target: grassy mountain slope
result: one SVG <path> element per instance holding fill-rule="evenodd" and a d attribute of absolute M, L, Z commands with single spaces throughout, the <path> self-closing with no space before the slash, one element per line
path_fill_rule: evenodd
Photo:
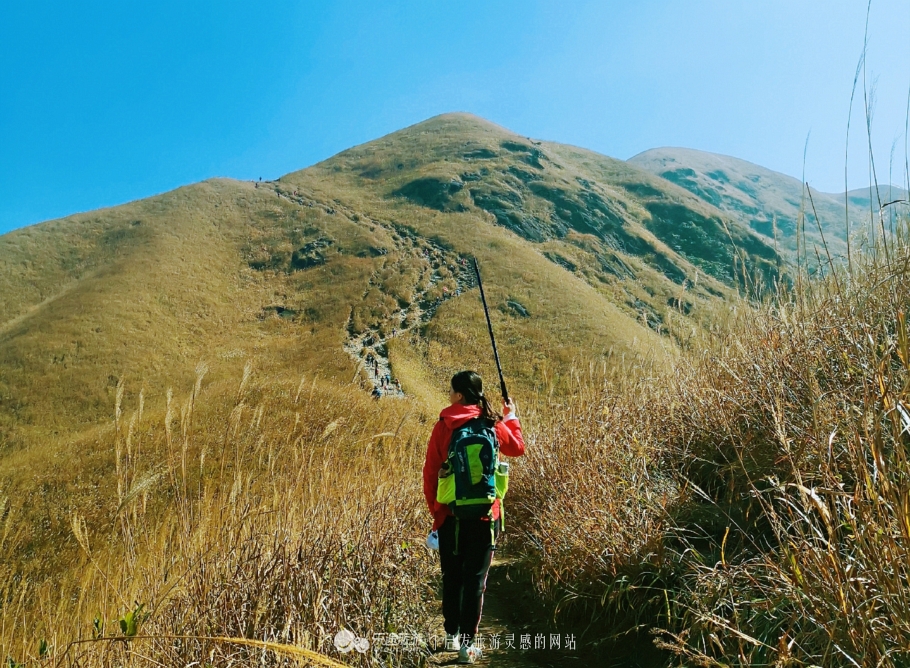
<path fill-rule="evenodd" d="M 405 382 L 424 387 L 428 372 L 436 383 L 452 369 L 487 359 L 475 294 L 456 294 L 462 257 L 476 254 L 487 273 L 491 303 L 514 379 L 529 381 L 590 350 L 643 353 L 659 344 L 655 331 L 680 333 L 710 314 L 703 307 L 728 293 L 734 281 L 732 238 L 756 271 L 771 276 L 777 263 L 770 246 L 688 193 L 622 162 L 579 149 L 528 140 L 470 115 L 442 115 L 268 184 L 213 180 L 119 207 L 78 215 L 13 232 L 0 238 L 0 422 L 8 443 L 27 430 L 42 436 L 67 433 L 109 417 L 114 387 L 121 378 L 161 390 L 165 379 L 187 377 L 200 359 L 208 361 L 212 379 L 230 375 L 247 356 L 279 371 L 351 378 L 356 368 L 341 349 L 346 337 L 373 329 L 387 337 L 393 317 L 416 297 L 443 302 L 429 323 L 389 342 L 393 361 L 401 361 Z M 426 254 L 431 247 L 442 260 L 436 284 L 428 285 Z"/>
<path fill-rule="evenodd" d="M 69 522 L 75 509 L 92 508 L 99 523 L 114 495 L 103 483 L 115 464 L 107 446 L 119 384 L 125 406 L 142 402 L 147 416 L 163 415 L 168 390 L 191 387 L 200 362 L 207 371 L 203 390 L 211 407 L 233 400 L 247 360 L 277 388 L 296 387 L 301 377 L 322 387 L 366 396 L 372 380 L 362 364 L 365 347 L 384 358 L 420 417 L 429 415 L 444 400 L 447 377 L 463 367 L 477 368 L 487 379 L 495 378 L 482 311 L 465 258 L 478 257 L 510 389 L 519 400 L 560 386 L 574 364 L 649 357 L 659 362 L 676 355 L 698 328 L 712 324 L 716 307 L 737 290 L 742 271 L 769 283 L 780 262 L 773 249 L 757 235 L 682 188 L 625 163 L 578 148 L 531 140 L 467 114 L 447 114 L 344 152 L 324 162 L 267 184 L 215 179 L 122 206 L 67 217 L 0 236 L 0 490 L 16 503 L 22 529 L 21 552 L 31 568 L 52 572 L 57 562 L 40 557 L 75 547 Z"/>
<path fill-rule="evenodd" d="M 775 238 L 781 249 L 794 259 L 797 248 L 797 227 L 800 211 L 806 211 L 805 231 L 809 256 L 814 256 L 814 245 L 823 258 L 825 242 L 834 259 L 846 257 L 846 215 L 849 210 L 851 233 L 860 234 L 869 227 L 870 193 L 868 188 L 849 192 L 849 209 L 843 194 L 828 194 L 812 189 L 812 198 L 804 197 L 802 185 L 799 180 L 737 158 L 684 148 L 660 148 L 646 151 L 631 158 L 629 162 L 679 185 L 747 225 L 773 243 Z M 885 186 L 881 191 L 883 199 L 893 195 L 891 199 L 906 198 L 905 190 Z M 824 237 L 824 242 L 815 219 L 816 211 Z M 878 203 L 876 198 L 875 210 L 877 217 Z"/>
<path fill-rule="evenodd" d="M 271 352 L 292 355 L 283 362 L 289 366 L 299 363 L 293 343 L 301 336 L 261 319 L 262 309 L 275 299 L 270 286 L 244 263 L 239 252 L 248 239 L 251 220 L 281 213 L 272 198 L 249 185 L 215 180 L 114 209 L 78 216 L 12 233 L 0 239 L 4 268 L 4 323 L 0 328 L 0 362 L 3 372 L 0 394 L 0 416 L 6 429 L 66 432 L 110 415 L 114 388 L 122 377 L 137 386 L 146 381 L 150 387 L 190 377 L 200 358 L 216 368 L 237 366 L 239 359 L 258 354 L 265 365 L 278 360 Z M 331 331 L 303 332 L 327 349 L 321 365 L 327 372 L 348 367 L 348 361 L 321 338 Z M 16 274 L 15 266 L 28 267 L 29 273 Z"/>
<path fill-rule="evenodd" d="M 420 235 L 433 235 L 460 253 L 471 251 L 478 233 L 491 233 L 535 254 L 521 263 L 537 267 L 541 256 L 565 270 L 558 280 L 568 280 L 567 271 L 628 312 L 658 325 L 667 304 L 679 298 L 686 286 L 693 285 L 692 300 L 723 296 L 734 282 L 732 237 L 737 246 L 746 249 L 749 264 L 767 276 L 775 272 L 775 253 L 757 237 L 693 196 L 625 163 L 574 147 L 529 140 L 464 113 L 442 116 L 349 151 L 312 168 L 281 178 L 282 185 L 343 194 L 342 200 L 378 219 L 407 220 Z M 507 286 L 516 284 L 506 275 L 496 285 Z M 498 271 L 502 263 L 487 261 L 490 271 Z M 517 258 L 505 264 L 518 265 Z"/>
<path fill-rule="evenodd" d="M 885 206 L 888 213 L 886 220 L 889 224 L 892 219 L 896 221 L 902 214 L 906 214 L 908 201 L 908 190 L 892 185 L 879 186 L 877 191 L 873 187 L 848 190 L 847 195 L 851 207 L 855 207 L 864 214 L 867 219 L 871 216 L 877 218 L 879 207 Z M 897 206 L 893 208 L 887 208 L 889 204 Z M 843 199 L 843 194 L 837 196 Z"/>

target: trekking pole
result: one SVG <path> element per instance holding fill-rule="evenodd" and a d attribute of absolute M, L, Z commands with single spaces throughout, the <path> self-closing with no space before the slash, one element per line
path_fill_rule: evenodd
<path fill-rule="evenodd" d="M 496 365 L 500 380 L 502 397 L 507 404 L 509 399 L 496 344 L 481 278 L 479 267 L 476 257 L 473 257 L 473 264 L 478 283 L 479 288 L 485 315 L 493 350 Z"/>

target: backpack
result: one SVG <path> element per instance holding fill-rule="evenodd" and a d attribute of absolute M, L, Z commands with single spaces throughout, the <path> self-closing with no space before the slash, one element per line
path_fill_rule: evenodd
<path fill-rule="evenodd" d="M 493 503 L 498 496 L 496 474 L 499 461 L 499 446 L 493 423 L 483 417 L 470 420 L 454 430 L 448 449 L 448 456 L 439 473 L 437 501 L 449 506 L 457 519 L 475 519 L 490 516 Z"/>

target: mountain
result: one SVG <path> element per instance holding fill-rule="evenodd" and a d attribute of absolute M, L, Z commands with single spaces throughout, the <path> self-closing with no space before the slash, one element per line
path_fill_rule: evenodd
<path fill-rule="evenodd" d="M 344 152 L 322 163 L 264 184 L 217 178 L 126 205 L 70 216 L 0 236 L 0 431 L 1 453 L 44 441 L 65 442 L 110 420 L 118 384 L 124 383 L 127 398 L 143 389 L 150 408 L 162 407 L 166 388 L 190 386 L 198 361 L 206 362 L 213 393 L 239 376 L 247 358 L 261 371 L 278 376 L 319 377 L 342 385 L 359 377 L 367 390 L 372 379 L 363 367 L 368 352 L 401 382 L 405 392 L 432 403 L 440 401 L 448 374 L 467 365 L 491 373 L 485 327 L 467 258 L 478 257 L 509 378 L 530 390 L 551 383 L 572 359 L 669 353 L 697 327 L 711 320 L 712 306 L 736 291 L 744 265 L 750 281 L 771 284 L 780 261 L 774 250 L 759 235 L 687 191 L 636 166 L 576 147 L 532 140 L 468 114 L 446 114 Z"/>
<path fill-rule="evenodd" d="M 814 256 L 816 247 L 820 257 L 825 257 L 825 243 L 835 261 L 846 257 L 846 219 L 849 211 L 851 235 L 868 229 L 870 217 L 870 188 L 855 190 L 848 192 L 849 206 L 843 194 L 830 194 L 811 189 L 811 199 L 799 180 L 737 158 L 690 149 L 676 148 L 660 148 L 646 151 L 631 158 L 629 162 L 682 187 L 751 228 L 773 243 L 777 243 L 790 259 L 794 261 L 797 248 L 797 227 L 800 211 L 806 211 L 805 230 L 809 257 Z M 906 190 L 886 186 L 879 189 L 884 199 L 890 192 L 894 199 L 906 199 Z M 876 198 L 875 212 L 879 205 Z"/>
<path fill-rule="evenodd" d="M 870 187 L 851 190 L 846 193 L 851 207 L 855 207 L 866 213 L 868 218 L 869 212 L 875 213 L 883 206 L 900 201 L 904 203 L 908 201 L 908 193 L 905 189 L 892 185 L 884 185 L 877 189 Z M 906 209 L 897 208 L 893 211 L 906 211 Z M 837 196 L 843 199 L 845 195 L 841 194 Z"/>

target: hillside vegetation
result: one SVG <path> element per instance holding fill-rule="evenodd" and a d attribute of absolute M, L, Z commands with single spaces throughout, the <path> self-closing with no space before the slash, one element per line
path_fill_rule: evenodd
<path fill-rule="evenodd" d="M 661 148 L 646 151 L 629 159 L 630 163 L 677 184 L 746 225 L 780 248 L 792 263 L 796 263 L 797 254 L 811 265 L 827 262 L 826 250 L 838 264 L 845 262 L 847 257 L 847 227 L 856 250 L 872 242 L 879 230 L 872 230 L 870 224 L 879 225 L 879 208 L 888 202 L 907 198 L 907 190 L 893 186 L 852 190 L 845 195 L 820 192 L 806 187 L 797 179 L 737 158 L 690 149 L 676 148 Z M 885 223 L 890 232 L 901 208 L 885 212 Z M 805 235 L 806 245 L 800 248 L 798 242 Z"/>
<path fill-rule="evenodd" d="M 292 653 L 317 665 L 327 655 L 352 665 L 422 665 L 426 649 L 384 648 L 342 656 L 331 646 L 338 628 L 363 634 L 430 633 L 429 612 L 436 609 L 437 564 L 422 544 L 429 521 L 418 482 L 425 444 L 452 372 L 469 367 L 495 379 L 476 288 L 466 259 L 478 257 L 510 386 L 523 410 L 529 457 L 515 463 L 506 544 L 545 612 L 579 633 L 595 666 L 619 643 L 659 639 L 667 665 L 902 663 L 906 595 L 904 529 L 903 411 L 906 400 L 906 235 L 813 282 L 789 268 L 762 235 L 684 189 L 637 167 L 577 148 L 525 138 L 470 115 L 450 114 L 416 125 L 267 184 L 215 179 L 122 207 L 74 216 L 0 237 L 0 589 L 0 646 L 15 661 L 101 666 L 192 663 L 280 665 Z M 365 365 L 367 351 L 402 383 L 403 396 L 369 397 L 376 378 Z M 267 650 L 236 643 L 237 638 L 291 645 Z"/>
<path fill-rule="evenodd" d="M 163 415 L 167 390 L 190 385 L 198 362 L 207 364 L 207 393 L 229 398 L 246 360 L 274 382 L 293 384 L 304 376 L 367 393 L 375 379 L 364 366 L 367 351 L 381 358 L 382 368 L 425 406 L 438 407 L 447 378 L 460 368 L 474 367 L 491 377 L 483 317 L 465 260 L 476 255 L 487 277 L 487 291 L 511 382 L 532 392 L 562 383 L 575 361 L 643 357 L 670 360 L 698 329 L 712 324 L 716 307 L 739 289 L 760 290 L 772 284 L 780 263 L 774 251 L 757 236 L 684 190 L 624 163 L 581 149 L 526 139 L 476 117 L 454 113 L 426 121 L 267 184 L 216 179 L 123 206 L 77 215 L 0 236 L 0 486 L 29 520 L 22 548 L 26 571 L 51 572 L 60 545 L 74 547 L 67 518 L 81 505 L 92 502 L 109 465 L 92 445 L 111 420 L 117 385 L 124 384 L 126 401 L 135 401 L 142 390 L 147 414 Z"/>
<path fill-rule="evenodd" d="M 906 228 L 897 244 L 840 272 L 758 307 L 736 303 L 724 323 L 667 366 L 633 362 L 621 368 L 579 363 L 570 386 L 539 395 L 527 405 L 528 456 L 514 467 L 507 546 L 563 628 L 576 622 L 595 666 L 608 660 L 612 643 L 654 638 L 669 652 L 662 665 L 905 665 L 910 629 L 906 628 L 910 526 L 907 522 L 910 340 L 906 322 L 909 251 Z M 163 418 L 144 416 L 142 402 L 115 404 L 116 420 L 97 443 L 115 462 L 101 524 L 91 527 L 85 507 L 71 517 L 72 533 L 83 553 L 62 589 L 18 580 L 8 558 L 2 612 L 3 647 L 17 658 L 66 655 L 81 665 L 139 665 L 150 659 L 170 665 L 208 657 L 212 663 L 275 663 L 289 651 L 332 653 L 331 636 L 337 628 L 354 628 L 360 633 L 429 632 L 424 623 L 434 606 L 435 563 L 420 543 L 427 524 L 415 474 L 432 417 L 410 401 L 390 402 L 382 409 L 362 396 L 316 381 L 284 386 L 245 372 L 229 403 L 206 394 L 205 368 L 199 368 L 196 383 L 172 399 Z M 345 656 L 359 665 L 419 665 L 421 652 L 376 648 L 371 655 Z M 17 556 L 20 518 L 6 505 L 2 554 Z M 225 642 L 215 636 L 267 640 L 290 644 L 278 653 Z M 131 642 L 66 645 L 72 638 L 123 637 L 137 635 Z"/>
<path fill-rule="evenodd" d="M 906 452 L 910 439 L 910 336 L 905 318 L 910 301 L 908 221 L 903 219 L 897 240 L 860 256 L 852 273 L 843 268 L 827 278 L 800 282 L 802 290 L 783 292 L 764 306 L 732 309 L 725 329 L 703 339 L 669 370 L 639 366 L 618 372 L 593 367 L 581 376 L 575 391 L 540 409 L 539 441 L 548 446 L 533 450 L 515 485 L 522 553 L 539 591 L 570 618 L 601 621 L 594 634 L 630 639 L 644 633 L 675 655 L 672 665 L 737 666 L 771 665 L 904 666 L 909 661 L 910 527 L 907 503 L 910 481 Z"/>

